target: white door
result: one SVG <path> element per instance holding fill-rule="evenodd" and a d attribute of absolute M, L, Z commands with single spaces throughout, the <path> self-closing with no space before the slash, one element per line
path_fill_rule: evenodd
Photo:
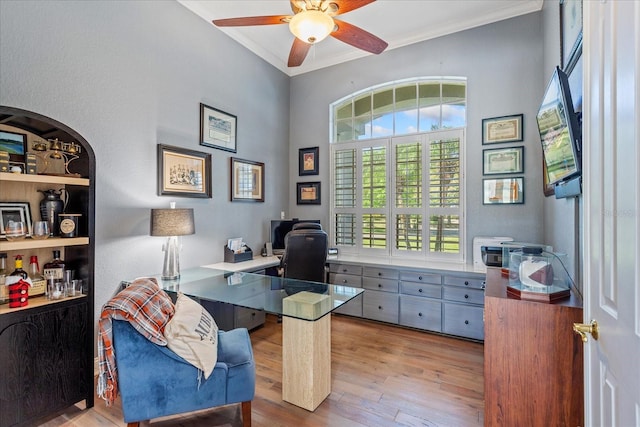
<path fill-rule="evenodd" d="M 631 427 L 640 425 L 640 217 L 640 112 L 640 7 L 640 1 L 621 0 L 613 1 L 596 1 L 584 0 L 584 105 L 583 109 L 584 225 L 585 262 L 584 267 L 584 323 L 595 319 L 599 325 L 599 340 L 590 336 L 585 346 L 585 413 L 587 426 Z"/>

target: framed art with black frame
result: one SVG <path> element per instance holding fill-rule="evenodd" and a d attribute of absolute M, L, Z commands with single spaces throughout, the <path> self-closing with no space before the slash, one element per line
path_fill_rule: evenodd
<path fill-rule="evenodd" d="M 173 196 L 197 198 L 212 198 L 211 175 L 211 154 L 201 152 L 182 148 L 158 144 L 157 152 L 158 172 L 158 195 L 163 196 Z"/>
<path fill-rule="evenodd" d="M 19 133 L 2 130 L 0 130 L 0 151 L 8 152 L 10 163 L 20 163 L 24 165 L 25 161 L 25 155 L 27 151 L 27 139 L 26 134 Z"/>
<path fill-rule="evenodd" d="M 231 201 L 256 202 L 264 202 L 264 188 L 265 170 L 264 163 L 240 159 L 231 157 L 231 178 L 230 183 Z"/>
<path fill-rule="evenodd" d="M 583 0 L 560 0 L 560 42 L 561 62 L 563 71 L 569 75 L 575 66 L 577 61 L 581 54 L 582 50 L 583 28 Z"/>
<path fill-rule="evenodd" d="M 524 173 L 524 147 L 520 146 L 518 147 L 514 147 L 494 149 L 487 149 L 483 150 L 483 175 L 502 174 Z"/>
<path fill-rule="evenodd" d="M 321 205 L 321 182 L 305 182 L 303 183 L 297 183 L 297 205 Z"/>
<path fill-rule="evenodd" d="M 319 175 L 319 147 L 313 147 L 307 148 L 299 149 L 299 176 L 314 175 Z"/>
<path fill-rule="evenodd" d="M 236 153 L 237 151 L 237 117 L 233 115 L 201 103 L 200 106 L 200 145 Z"/>
<path fill-rule="evenodd" d="M 492 144 L 523 141 L 523 114 L 515 114 L 517 115 L 504 116 L 491 118 L 482 119 L 482 144 Z"/>
<path fill-rule="evenodd" d="M 500 204 L 524 204 L 524 177 L 516 177 L 514 178 L 499 178 L 483 179 L 483 204 L 487 205 Z"/>
<path fill-rule="evenodd" d="M 9 221 L 22 222 L 26 228 L 27 232 L 26 236 L 28 237 L 32 235 L 32 222 L 30 208 L 30 204 L 27 202 L 0 202 L 0 237 L 4 238 L 6 237 L 5 228 Z"/>

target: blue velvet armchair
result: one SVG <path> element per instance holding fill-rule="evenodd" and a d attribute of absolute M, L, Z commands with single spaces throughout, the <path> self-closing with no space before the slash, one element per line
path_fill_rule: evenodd
<path fill-rule="evenodd" d="M 167 348 L 150 342 L 138 332 L 127 321 L 113 320 L 113 343 L 118 372 L 118 380 L 124 418 L 129 427 L 139 426 L 139 422 L 154 418 L 241 402 L 243 426 L 251 426 L 251 404 L 255 391 L 255 366 L 250 339 L 246 329 L 241 328 L 218 333 L 218 358 L 214 370 L 206 381 L 203 375 L 199 380 L 198 369 Z"/>

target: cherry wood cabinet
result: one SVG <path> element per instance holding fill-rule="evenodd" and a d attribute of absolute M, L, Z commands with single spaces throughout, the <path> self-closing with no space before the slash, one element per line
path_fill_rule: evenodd
<path fill-rule="evenodd" d="M 500 269 L 488 268 L 485 295 L 485 335 L 484 348 L 485 426 L 583 426 L 583 344 L 579 336 L 572 331 L 573 322 L 582 323 L 583 312 L 581 300 L 574 294 L 568 299 L 552 304 L 514 299 L 507 296 L 506 289 L 509 280 L 501 277 Z"/>

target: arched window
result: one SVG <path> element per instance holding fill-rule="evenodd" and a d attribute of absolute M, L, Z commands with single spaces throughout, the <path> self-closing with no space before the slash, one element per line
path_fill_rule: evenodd
<path fill-rule="evenodd" d="M 331 105 L 331 220 L 330 232 L 332 243 L 346 253 L 364 253 L 403 257 L 443 258 L 463 262 L 464 236 L 464 200 L 463 193 L 464 137 L 466 126 L 466 78 L 421 78 L 388 83 L 370 88 L 339 100 Z"/>

